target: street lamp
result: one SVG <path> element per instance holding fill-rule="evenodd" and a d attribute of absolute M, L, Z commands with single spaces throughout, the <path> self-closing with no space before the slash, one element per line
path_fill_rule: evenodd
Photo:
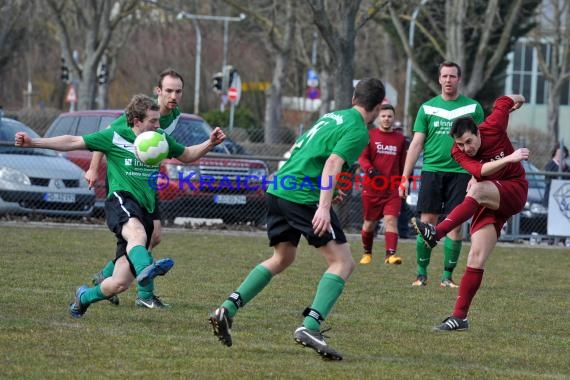
<path fill-rule="evenodd" d="M 407 58 L 406 77 L 406 83 L 404 105 L 404 127 L 406 130 L 408 123 L 408 114 L 409 102 L 411 87 L 412 65 L 411 58 L 409 57 Z M 418 15 L 420 8 L 427 3 L 428 0 L 422 0 L 418 6 L 414 10 L 412 14 L 409 30 L 408 42 L 410 47 L 410 51 L 412 50 L 414 43 L 414 36 L 416 19 Z"/>
<path fill-rule="evenodd" d="M 199 76 L 200 78 L 201 52 L 201 32 L 196 20 L 223 21 L 224 23 L 223 57 L 222 68 L 222 73 L 227 63 L 228 39 L 228 22 L 242 22 L 246 17 L 245 13 L 240 13 L 239 17 L 203 15 L 197 15 L 184 12 L 179 12 L 176 19 L 191 19 L 193 22 L 196 30 L 197 36 L 196 58 L 195 79 L 195 90 L 194 113 L 198 113 L 198 103 L 200 84 Z"/>

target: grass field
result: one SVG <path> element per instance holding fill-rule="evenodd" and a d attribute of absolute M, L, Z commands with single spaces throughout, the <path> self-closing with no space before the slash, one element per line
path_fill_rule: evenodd
<path fill-rule="evenodd" d="M 172 256 L 177 263 L 168 275 L 156 281 L 156 293 L 172 307 L 167 311 L 148 310 L 134 307 L 134 287 L 121 295 L 121 306 L 115 307 L 104 301 L 91 306 L 83 319 L 73 320 L 66 312 L 75 287 L 88 281 L 114 253 L 115 240 L 105 228 L 49 228 L 37 226 L 1 226 L 0 283 L 0 378 L 75 379 L 80 378 L 281 379 L 570 379 L 570 274 L 570 250 L 562 248 L 511 246 L 498 247 L 489 261 L 482 286 L 472 305 L 469 332 L 445 334 L 431 333 L 431 327 L 450 313 L 457 291 L 438 287 L 442 264 L 441 247 L 433 251 L 429 286 L 420 289 L 409 286 L 415 276 L 415 253 L 412 241 L 401 242 L 399 251 L 405 262 L 400 266 L 386 266 L 378 254 L 370 266 L 358 266 L 324 326 L 332 328 L 328 342 L 346 356 L 342 362 L 325 362 L 310 350 L 294 344 L 292 333 L 302 320 L 300 313 L 311 302 L 316 284 L 325 268 L 325 262 L 313 248 L 302 242 L 296 263 L 283 274 L 273 279 L 268 288 L 238 314 L 233 329 L 234 346 L 229 349 L 218 342 L 207 322 L 208 312 L 219 304 L 241 281 L 251 268 L 271 253 L 264 234 L 166 231 L 163 242 L 155 252 L 155 257 Z M 464 250 L 455 277 L 458 282 L 464 269 L 468 246 Z M 360 259 L 360 241 L 353 236 L 351 242 L 355 259 Z M 380 253 L 384 244 L 377 242 L 374 249 Z"/>

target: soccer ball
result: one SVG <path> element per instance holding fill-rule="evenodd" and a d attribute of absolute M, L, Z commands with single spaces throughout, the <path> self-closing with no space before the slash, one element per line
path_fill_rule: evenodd
<path fill-rule="evenodd" d="M 163 159 L 167 158 L 169 150 L 169 146 L 167 141 L 165 135 L 154 131 L 147 131 L 138 135 L 134 141 L 136 157 L 142 162 L 148 165 L 158 165 Z"/>

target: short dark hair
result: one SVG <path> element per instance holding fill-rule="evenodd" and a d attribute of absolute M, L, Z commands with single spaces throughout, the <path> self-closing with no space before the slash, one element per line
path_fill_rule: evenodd
<path fill-rule="evenodd" d="M 567 147 L 563 145 L 562 147 L 563 157 L 565 159 L 568 157 L 569 153 L 568 149 Z M 557 144 L 553 149 L 551 153 L 551 158 L 554 158 L 555 155 L 557 150 L 560 148 L 560 145 Z"/>
<path fill-rule="evenodd" d="M 441 71 L 443 67 L 455 67 L 457 70 L 458 77 L 461 77 L 461 68 L 457 63 L 449 61 L 444 61 L 439 65 L 438 72 L 438 76 L 442 75 L 441 74 Z"/>
<path fill-rule="evenodd" d="M 381 105 L 380 110 L 390 110 L 394 112 L 395 114 L 395 110 L 394 107 L 390 104 L 386 103 Z"/>
<path fill-rule="evenodd" d="M 454 138 L 458 138 L 462 136 L 467 132 L 470 132 L 475 135 L 478 133 L 478 128 L 474 120 L 470 117 L 461 117 L 454 120 L 451 127 L 450 131 L 450 135 Z"/>
<path fill-rule="evenodd" d="M 144 94 L 135 94 L 125 109 L 126 116 L 128 125 L 132 128 L 134 124 L 134 119 L 136 118 L 142 120 L 146 117 L 149 110 L 154 111 L 160 111 L 159 105 L 158 105 L 155 100 Z"/>
<path fill-rule="evenodd" d="M 165 76 L 170 76 L 181 79 L 182 85 L 183 87 L 184 85 L 184 81 L 182 76 L 176 71 L 172 68 L 167 68 L 160 73 L 158 78 L 158 82 L 157 84 L 158 88 L 162 89 L 162 82 Z"/>
<path fill-rule="evenodd" d="M 355 87 L 353 96 L 354 98 L 354 104 L 363 107 L 366 111 L 370 112 L 379 104 L 384 100 L 385 96 L 385 88 L 383 84 L 379 79 L 373 78 L 366 78 L 359 81 Z"/>

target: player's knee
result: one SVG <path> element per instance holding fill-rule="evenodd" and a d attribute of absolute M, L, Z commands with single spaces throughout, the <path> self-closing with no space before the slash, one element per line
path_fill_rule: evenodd
<path fill-rule="evenodd" d="M 356 267 L 356 263 L 352 256 L 348 256 L 343 262 L 343 266 L 345 267 L 345 272 L 349 275 L 353 272 Z"/>
<path fill-rule="evenodd" d="M 481 203 L 486 193 L 485 189 L 486 189 L 484 185 L 481 183 L 474 183 L 469 189 L 467 193 L 467 196 L 469 196 L 474 199 L 478 202 Z"/>
<path fill-rule="evenodd" d="M 125 279 L 114 279 L 112 282 L 108 283 L 106 288 L 106 292 L 111 293 L 111 295 L 113 295 L 121 293 L 125 291 L 129 288 L 130 282 Z"/>

